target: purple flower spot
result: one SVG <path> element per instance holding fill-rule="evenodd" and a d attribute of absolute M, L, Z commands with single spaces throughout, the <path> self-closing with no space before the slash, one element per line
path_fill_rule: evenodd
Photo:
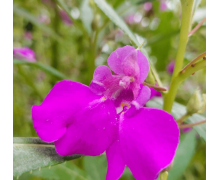
<path fill-rule="evenodd" d="M 167 66 L 167 72 L 170 74 L 172 74 L 174 70 L 175 65 L 175 61 L 171 61 Z"/>
<path fill-rule="evenodd" d="M 24 48 L 13 48 L 13 57 L 21 60 L 26 60 L 30 62 L 34 62 L 36 61 L 35 56 L 35 54 L 33 50 L 27 47 L 22 47 Z"/>

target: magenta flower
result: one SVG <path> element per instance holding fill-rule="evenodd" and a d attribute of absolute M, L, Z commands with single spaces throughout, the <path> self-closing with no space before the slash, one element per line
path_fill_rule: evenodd
<path fill-rule="evenodd" d="M 149 64 L 145 56 L 138 50 L 131 46 L 124 46 L 126 47 L 119 48 L 113 52 L 111 54 L 108 59 L 108 65 L 110 66 L 111 70 L 107 66 L 101 66 L 97 67 L 94 73 L 93 79 L 90 86 L 94 93 L 103 94 L 106 99 L 114 99 L 117 108 L 123 100 L 128 103 L 135 99 L 138 101 L 143 101 L 143 99 L 148 100 L 150 96 L 150 90 L 147 86 L 139 85 L 144 81 L 147 76 L 149 69 Z M 111 72 L 112 69 L 116 74 L 113 76 Z M 137 97 L 141 95 L 141 98 Z M 144 103 L 140 103 L 141 105 Z"/>
<path fill-rule="evenodd" d="M 60 10 L 59 12 L 63 22 L 68 26 L 71 26 L 73 23 L 71 19 L 67 13 L 63 10 Z"/>
<path fill-rule="evenodd" d="M 175 67 L 175 61 L 171 61 L 167 66 L 166 68 L 168 73 L 172 75 L 173 72 Z"/>
<path fill-rule="evenodd" d="M 108 64 L 111 70 L 106 66 L 100 66 L 95 70 L 92 82 L 89 87 L 79 83 L 71 81 L 62 81 L 56 84 L 40 106 L 34 105 L 32 109 L 33 124 L 36 131 L 41 139 L 47 142 L 54 142 L 57 152 L 61 155 L 81 154 L 94 156 L 106 152 L 108 164 L 108 168 L 106 180 L 115 180 L 119 179 L 124 169 L 125 165 L 127 165 L 136 179 L 140 180 L 144 179 L 153 180 L 158 176 L 159 172 L 170 164 L 173 158 L 179 142 L 179 130 L 177 124 L 172 116 L 163 110 L 142 107 L 150 97 L 150 88 L 141 84 L 147 76 L 149 69 L 149 64 L 145 56 L 138 50 L 130 46 L 126 46 L 113 51 L 108 59 Z M 115 74 L 111 74 L 112 69 Z"/>
<path fill-rule="evenodd" d="M 26 60 L 30 62 L 34 62 L 36 61 L 35 56 L 35 54 L 33 50 L 27 47 L 22 47 L 24 48 L 13 48 L 13 57 L 21 60 Z"/>

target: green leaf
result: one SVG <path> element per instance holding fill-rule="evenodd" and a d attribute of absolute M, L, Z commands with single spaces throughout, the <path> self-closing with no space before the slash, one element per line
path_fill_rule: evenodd
<path fill-rule="evenodd" d="M 175 119 L 178 119 L 188 112 L 186 111 L 186 107 L 176 102 L 174 102 L 171 114 L 173 115 Z M 147 106 L 156 108 L 163 109 L 163 102 L 162 98 L 154 98 L 147 102 Z M 194 123 L 199 122 L 206 119 L 205 117 L 199 114 L 196 113 L 189 117 L 188 117 L 186 121 L 185 122 L 189 124 L 190 123 Z M 206 141 L 206 124 L 202 124 L 200 125 L 194 126 L 193 129 L 195 129 L 200 136 Z"/>
<path fill-rule="evenodd" d="M 131 31 L 126 24 L 121 18 L 115 11 L 106 1 L 100 0 L 94 0 L 94 1 L 97 5 L 103 12 L 104 13 L 105 13 L 108 18 L 109 16 L 109 19 L 124 31 L 135 45 L 138 47 L 140 45 L 137 40 L 135 36 Z"/>
<path fill-rule="evenodd" d="M 33 23 L 34 24 L 45 32 L 49 34 L 50 36 L 59 41 L 61 41 L 61 37 L 58 35 L 51 29 L 45 25 L 39 22 L 36 17 L 35 17 L 27 11 L 22 8 L 21 8 L 14 4 L 13 7 L 13 12 L 19 16 L 21 16 L 26 19 Z"/>
<path fill-rule="evenodd" d="M 47 179 L 48 180 L 92 180 L 88 176 L 84 170 L 82 170 L 75 165 L 72 161 L 69 161 L 62 164 L 57 165 L 50 168 L 44 168 L 37 170 L 36 170 L 32 172 L 32 176 L 35 176 Z M 27 174 L 26 172 L 25 174 L 20 177 L 21 178 Z"/>
<path fill-rule="evenodd" d="M 181 137 L 179 145 L 174 158 L 174 162 L 173 166 L 169 172 L 168 179 L 169 180 L 176 180 L 181 177 L 181 176 L 189 164 L 195 152 L 196 146 L 196 140 L 195 131 L 191 131 L 191 132 L 185 134 Z"/>
<path fill-rule="evenodd" d="M 68 79 L 65 75 L 60 72 L 52 67 L 47 65 L 45 65 L 39 62 L 29 62 L 25 60 L 23 60 L 13 59 L 13 64 L 16 65 L 26 65 L 35 67 L 45 72 L 46 73 L 47 73 L 58 78 L 59 79 L 63 80 L 64 79 Z"/>
<path fill-rule="evenodd" d="M 192 16 L 194 16 L 195 12 L 199 6 L 202 0 L 195 0 L 194 3 L 193 9 Z"/>
<path fill-rule="evenodd" d="M 107 166 L 106 155 L 99 155 L 101 156 L 92 157 L 88 156 L 84 156 L 83 158 L 84 168 L 87 173 L 91 178 L 93 180 L 101 180 L 105 179 L 107 170 Z"/>
<path fill-rule="evenodd" d="M 82 2 L 81 9 L 81 18 L 84 25 L 89 34 L 91 34 L 92 31 L 91 26 L 93 18 L 93 13 L 91 8 L 89 4 L 89 0 L 85 0 Z"/>
<path fill-rule="evenodd" d="M 64 156 L 64 157 L 57 154 L 54 146 L 53 143 L 46 143 L 39 139 L 40 138 L 26 137 L 14 137 L 13 140 L 13 175 L 16 176 L 20 176 L 22 173 L 30 171 L 41 168 L 41 167 L 45 167 L 65 162 L 65 161 L 75 159 L 80 157 L 80 155 Z"/>

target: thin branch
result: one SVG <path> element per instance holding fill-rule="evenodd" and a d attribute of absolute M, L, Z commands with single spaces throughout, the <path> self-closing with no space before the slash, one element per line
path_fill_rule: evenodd
<path fill-rule="evenodd" d="M 186 120 L 190 115 L 187 113 L 185 114 L 177 120 L 175 121 L 179 124 L 180 124 Z"/>
<path fill-rule="evenodd" d="M 199 59 L 203 58 L 205 61 L 206 59 L 207 58 L 204 59 L 205 55 L 206 56 L 206 52 L 205 52 L 201 54 L 193 60 L 182 69 L 179 74 L 182 74 L 188 67 L 193 66 L 195 65 L 193 64 L 199 60 Z"/>
<path fill-rule="evenodd" d="M 157 86 L 144 82 L 142 84 L 149 87 L 154 89 L 158 91 L 167 91 L 167 89 L 163 87 Z"/>
<path fill-rule="evenodd" d="M 207 122 L 205 121 L 207 120 L 204 120 L 202 121 L 190 124 L 186 124 L 182 125 L 179 126 L 180 129 L 187 128 L 199 125 Z"/>
<path fill-rule="evenodd" d="M 202 24 L 206 21 L 206 17 L 204 18 L 203 19 L 191 32 L 189 32 L 188 36 L 190 36 L 196 32 L 199 28 L 201 25 L 202 27 Z"/>

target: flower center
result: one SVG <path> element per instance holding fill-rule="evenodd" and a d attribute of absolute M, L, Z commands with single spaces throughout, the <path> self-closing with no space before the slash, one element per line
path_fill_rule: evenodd
<path fill-rule="evenodd" d="M 134 78 L 135 77 L 125 76 L 119 81 L 119 86 L 124 87 L 122 88 L 127 89 L 132 81 L 133 82 L 134 82 Z"/>

